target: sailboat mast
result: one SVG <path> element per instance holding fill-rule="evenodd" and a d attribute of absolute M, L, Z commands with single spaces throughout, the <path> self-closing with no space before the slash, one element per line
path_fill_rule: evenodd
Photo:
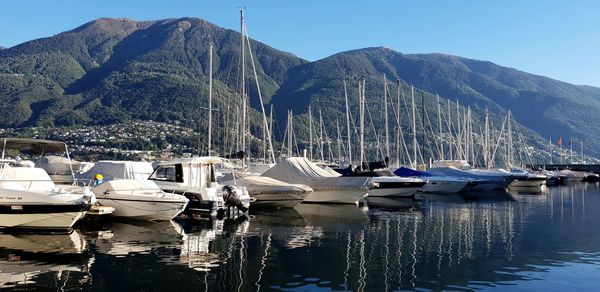
<path fill-rule="evenodd" d="M 413 142 L 413 163 L 412 167 L 415 168 L 417 167 L 417 144 L 416 123 L 416 117 L 415 104 L 414 91 L 414 87 L 415 86 L 411 85 L 411 89 L 412 109 L 412 122 Z"/>
<path fill-rule="evenodd" d="M 439 95 L 436 94 L 437 98 L 437 102 L 438 122 L 438 126 L 440 141 L 440 159 L 445 159 L 444 150 L 443 132 L 442 129 L 441 110 L 440 98 Z"/>
<path fill-rule="evenodd" d="M 359 82 L 359 107 L 360 129 L 360 169 L 362 169 L 362 167 L 364 160 L 364 121 L 365 109 L 364 105 L 363 88 L 363 83 Z"/>
<path fill-rule="evenodd" d="M 447 103 L 447 108 L 448 118 L 447 116 L 448 122 L 448 128 L 449 138 L 450 140 L 448 144 L 449 146 L 449 159 L 451 160 L 455 159 L 453 157 L 453 145 L 454 137 L 452 133 L 452 123 L 451 108 L 450 101 L 448 98 Z"/>
<path fill-rule="evenodd" d="M 390 142 L 389 131 L 388 116 L 388 112 L 387 91 L 387 80 L 385 74 L 383 75 L 384 83 L 384 100 L 383 98 L 384 104 L 384 113 L 385 125 L 385 129 L 386 145 L 385 143 L 386 149 L 386 159 L 388 159 L 389 161 L 390 155 Z"/>
<path fill-rule="evenodd" d="M 312 110 L 310 106 L 309 107 L 308 109 L 309 113 L 309 157 L 312 162 L 313 159 L 313 134 L 312 115 Z"/>
<path fill-rule="evenodd" d="M 246 152 L 246 110 L 247 104 L 245 88 L 245 64 L 246 66 L 245 57 L 245 27 L 244 10 L 240 8 L 240 13 L 241 21 L 240 19 L 241 31 L 241 74 L 242 72 L 241 81 L 241 90 L 242 106 L 241 110 L 242 114 L 241 125 L 241 144 L 241 151 Z M 244 167 L 244 163 L 245 157 L 242 160 L 242 167 Z"/>
<path fill-rule="evenodd" d="M 511 119 L 512 119 L 511 115 L 511 111 L 509 109 L 508 114 L 507 122 L 508 136 L 508 145 L 509 149 L 508 150 L 508 165 L 510 168 L 513 164 L 513 145 L 512 134 Z"/>
<path fill-rule="evenodd" d="M 347 134 L 348 154 L 348 163 L 351 164 L 352 162 L 352 148 L 351 139 L 352 135 L 350 129 L 350 113 L 348 99 L 347 89 L 346 85 L 346 81 L 344 79 L 343 85 L 344 83 L 344 92 L 345 102 L 346 116 Z"/>
<path fill-rule="evenodd" d="M 319 112 L 319 139 L 320 151 L 321 161 L 325 161 L 324 158 L 324 148 L 323 129 L 323 124 L 322 113 L 320 109 Z"/>
<path fill-rule="evenodd" d="M 292 143 L 293 143 L 292 139 L 293 133 L 293 125 L 292 127 L 293 119 L 292 112 L 290 109 L 288 112 L 288 134 L 287 139 L 288 153 L 288 157 L 292 157 L 293 153 Z"/>
<path fill-rule="evenodd" d="M 397 104 L 396 119 L 397 123 L 396 136 L 396 148 L 397 168 L 401 167 L 400 166 L 400 154 L 401 148 L 400 144 L 401 140 L 400 134 L 401 132 L 400 125 L 401 127 L 400 120 L 400 96 L 401 94 L 400 81 L 398 78 L 397 83 Z"/>
<path fill-rule="evenodd" d="M 213 55 L 212 57 L 213 50 L 213 46 L 212 41 L 209 46 L 209 96 L 208 119 L 208 131 L 207 152 L 209 156 L 211 155 L 212 135 L 212 85 L 213 69 L 212 71 L 213 65 Z"/>

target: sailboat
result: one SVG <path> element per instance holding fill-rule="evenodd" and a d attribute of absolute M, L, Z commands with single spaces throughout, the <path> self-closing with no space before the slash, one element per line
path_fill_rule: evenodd
<path fill-rule="evenodd" d="M 386 127 L 386 149 L 387 155 L 385 160 L 381 163 L 365 163 L 364 140 L 365 127 L 364 123 L 366 107 L 365 92 L 366 85 L 364 79 L 359 87 L 359 118 L 360 125 L 359 129 L 360 147 L 360 166 L 353 170 L 351 166 L 347 169 L 338 169 L 337 171 L 341 173 L 346 177 L 361 177 L 368 178 L 374 187 L 369 191 L 368 197 L 408 197 L 412 196 L 424 186 L 426 182 L 418 178 L 407 178 L 397 176 L 387 170 L 389 157 L 389 133 L 387 129 L 387 91 L 384 90 L 384 103 Z M 384 86 L 385 84 L 385 75 L 384 77 Z"/>

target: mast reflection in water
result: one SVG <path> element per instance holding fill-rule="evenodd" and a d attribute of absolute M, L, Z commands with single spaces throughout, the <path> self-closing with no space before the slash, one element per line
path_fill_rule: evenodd
<path fill-rule="evenodd" d="M 534 194 L 523 191 L 511 194 L 495 194 L 468 196 L 418 195 L 418 202 L 402 199 L 383 202 L 373 201 L 369 208 L 339 205 L 300 205 L 295 209 L 255 212 L 249 220 L 241 222 L 208 221 L 196 222 L 138 222 L 128 221 L 88 222 L 73 233 L 68 235 L 0 234 L 0 287 L 9 289 L 158 290 L 252 291 L 277 289 L 290 290 L 332 289 L 341 290 L 374 291 L 405 289 L 499 290 L 595 290 L 600 269 L 600 189 L 594 183 L 552 188 L 547 192 Z"/>

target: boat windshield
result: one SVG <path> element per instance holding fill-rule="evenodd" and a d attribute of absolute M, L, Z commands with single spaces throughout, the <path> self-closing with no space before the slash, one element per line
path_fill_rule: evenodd
<path fill-rule="evenodd" d="M 172 182 L 183 182 L 183 172 L 181 164 L 177 164 L 173 165 L 168 165 L 158 166 L 154 172 L 153 172 L 149 178 L 150 180 L 154 180 Z"/>

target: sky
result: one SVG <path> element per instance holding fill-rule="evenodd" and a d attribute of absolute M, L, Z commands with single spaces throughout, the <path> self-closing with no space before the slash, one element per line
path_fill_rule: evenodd
<path fill-rule="evenodd" d="M 482 60 L 576 84 L 600 86 L 600 1 L 586 0 L 561 1 L 553 0 L 471 0 L 437 0 L 387 0 L 254 0 L 250 1 L 206 0 L 189 1 L 185 0 L 2 0 L 0 4 L 0 46 L 10 47 L 29 40 L 50 36 L 76 27 L 99 17 L 120 17 L 141 20 L 187 17 L 199 17 L 223 27 L 239 30 L 239 8 L 245 6 L 249 36 L 281 50 L 290 52 L 302 58 L 313 61 L 344 51 L 368 47 L 385 46 L 404 53 L 444 53 Z"/>

